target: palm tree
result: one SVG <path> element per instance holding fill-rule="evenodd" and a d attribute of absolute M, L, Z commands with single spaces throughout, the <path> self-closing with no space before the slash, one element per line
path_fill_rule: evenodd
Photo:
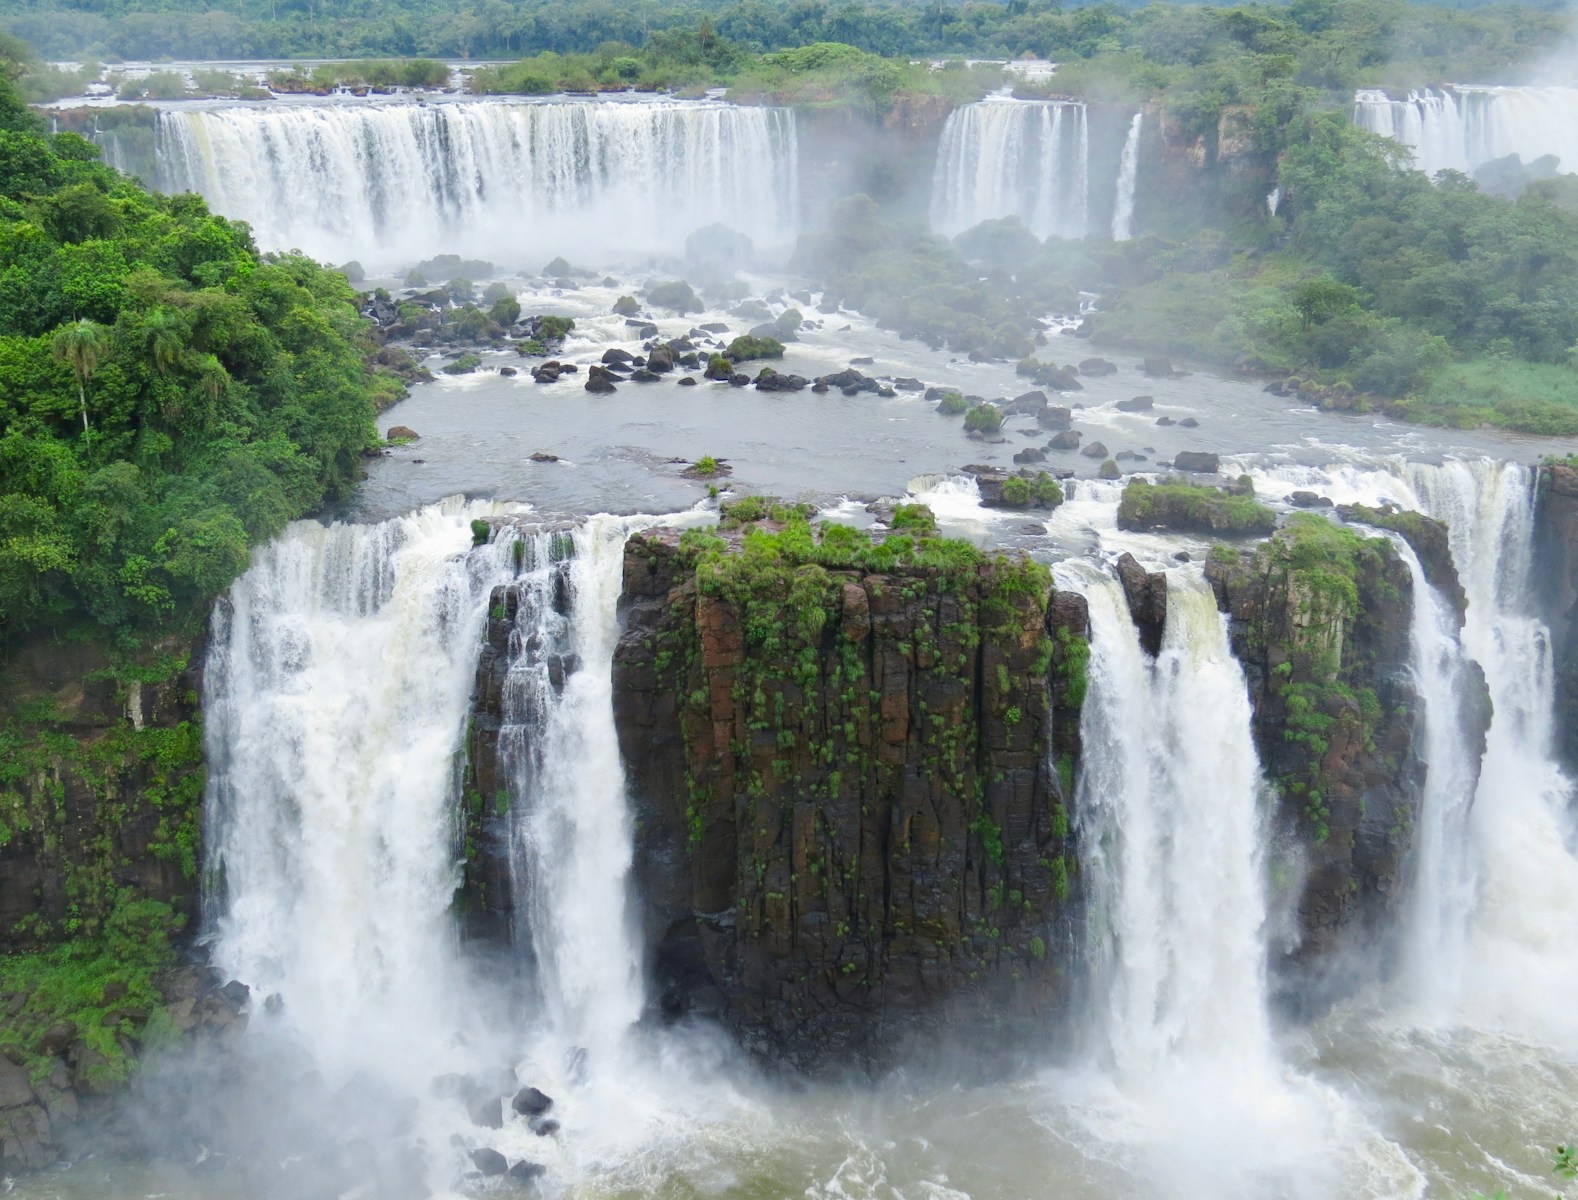
<path fill-rule="evenodd" d="M 88 319 L 80 319 L 56 332 L 52 341 L 52 353 L 56 361 L 70 364 L 76 377 L 79 393 L 79 404 L 84 433 L 90 430 L 85 395 L 85 386 L 108 350 L 107 329 Z"/>
<path fill-rule="evenodd" d="M 159 308 L 148 313 L 143 322 L 143 344 L 148 356 L 149 364 L 158 374 L 163 375 L 173 366 L 180 362 L 186 347 L 186 331 L 180 320 L 167 310 Z"/>

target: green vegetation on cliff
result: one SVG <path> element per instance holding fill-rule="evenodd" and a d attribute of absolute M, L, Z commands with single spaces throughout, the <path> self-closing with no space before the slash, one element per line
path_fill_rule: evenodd
<path fill-rule="evenodd" d="M 1218 488 L 1178 482 L 1154 483 L 1136 478 L 1126 485 L 1119 504 L 1117 519 L 1120 529 L 1141 531 L 1159 529 L 1220 535 L 1268 535 L 1276 528 L 1277 520 L 1274 512 L 1254 499 L 1253 495 L 1234 494 Z"/>

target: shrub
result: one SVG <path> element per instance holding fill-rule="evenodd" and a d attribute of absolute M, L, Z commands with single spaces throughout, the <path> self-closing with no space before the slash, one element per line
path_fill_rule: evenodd
<path fill-rule="evenodd" d="M 993 433 L 998 432 L 1002 427 L 1004 420 L 1003 412 L 994 405 L 983 403 L 970 408 L 965 415 L 964 428 L 969 432 Z"/>

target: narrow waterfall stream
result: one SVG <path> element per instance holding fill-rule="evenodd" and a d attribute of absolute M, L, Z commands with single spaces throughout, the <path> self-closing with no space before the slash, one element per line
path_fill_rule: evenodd
<path fill-rule="evenodd" d="M 1130 240 L 1133 236 L 1133 222 L 1136 198 L 1140 140 L 1144 115 L 1143 110 L 1134 114 L 1121 152 L 1117 188 L 1111 233 L 1115 241 Z"/>
<path fill-rule="evenodd" d="M 1414 1000 L 1442 1011 L 1450 1011 L 1460 994 L 1465 968 L 1466 944 L 1476 889 L 1475 867 L 1470 856 L 1468 825 L 1479 765 L 1465 727 L 1470 668 L 1460 640 L 1457 613 L 1428 580 L 1417 554 L 1405 539 L 1395 542 L 1410 570 L 1414 598 L 1411 634 L 1414 673 L 1422 710 L 1422 756 L 1427 767 L 1417 826 L 1411 896 L 1402 952 L 1405 987 Z"/>
<path fill-rule="evenodd" d="M 1104 1018 L 1106 1046 L 1120 1080 L 1141 1081 L 1160 1071 L 1208 1063 L 1235 1077 L 1264 1076 L 1271 1060 L 1265 981 L 1262 779 L 1250 732 L 1250 709 L 1243 674 L 1228 647 L 1223 621 L 1208 586 L 1196 574 L 1169 576 L 1167 623 L 1160 655 L 1152 662 L 1142 650 L 1117 581 L 1103 578 L 1088 589 L 1092 627 L 1091 687 L 1082 723 L 1085 757 L 1076 805 L 1089 849 L 1086 866 L 1101 922 L 1110 925 L 1111 947 L 1102 947 L 1110 999 Z"/>

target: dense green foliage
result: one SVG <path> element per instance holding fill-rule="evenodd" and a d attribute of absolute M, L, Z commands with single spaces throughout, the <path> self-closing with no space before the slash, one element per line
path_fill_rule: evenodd
<path fill-rule="evenodd" d="M 346 279 L 296 255 L 259 256 L 245 226 L 211 215 L 197 196 L 154 196 L 97 162 L 97 150 L 75 134 L 44 135 L 41 123 L 19 106 L 9 84 L 0 84 L 0 420 L 0 622 L 10 632 L 85 623 L 120 632 L 203 619 L 211 599 L 245 567 L 249 548 L 357 479 L 360 452 L 374 441 L 374 403 L 397 385 L 371 375 L 364 363 L 363 326 Z"/>
<path fill-rule="evenodd" d="M 50 58 L 115 55 L 122 58 L 431 57 L 498 59 L 550 51 L 560 54 L 592 53 L 607 42 L 621 45 L 611 59 L 637 57 L 628 51 L 657 39 L 695 33 L 757 52 L 839 42 L 879 55 L 1041 56 L 1064 61 L 1110 56 L 1131 64 L 1131 71 L 1211 62 L 1223 67 L 1215 86 L 1231 87 L 1233 55 L 1293 55 L 1304 78 L 1349 83 L 1375 77 L 1389 59 L 1410 65 L 1410 82 L 1452 66 L 1461 80 L 1542 54 L 1563 28 L 1554 3 L 1533 7 L 1485 6 L 1463 13 L 1446 6 L 1411 6 L 1392 0 L 1302 0 L 1286 7 L 1258 6 L 1228 12 L 1163 3 L 1137 9 L 1101 4 L 1066 8 L 1055 0 L 1012 0 L 963 4 L 809 0 L 775 7 L 752 0 L 657 1 L 632 4 L 530 0 L 468 0 L 455 6 L 435 0 L 366 0 L 350 8 L 308 0 L 212 0 L 196 8 L 171 0 L 14 0 L 3 28 L 37 45 Z M 623 77 L 638 83 L 642 70 L 626 63 Z M 664 55 L 683 68 L 688 52 Z M 1291 40 L 1289 26 L 1306 36 Z"/>
<path fill-rule="evenodd" d="M 1125 486 L 1116 518 L 1120 529 L 1141 531 L 1159 529 L 1220 535 L 1268 535 L 1277 527 L 1276 514 L 1249 495 L 1233 494 L 1218 488 L 1175 482 L 1153 484 L 1143 479 L 1134 479 Z"/>
<path fill-rule="evenodd" d="M 67 1040 L 81 1040 L 82 1080 L 90 1090 L 99 1091 L 124 1082 L 135 1063 L 127 1051 L 132 1037 L 147 1043 L 158 1041 L 164 999 L 157 987 L 158 974 L 176 960 L 170 937 L 181 925 L 167 905 L 124 896 L 99 933 L 71 940 L 46 951 L 0 958 L 0 993 L 21 997 L 21 1006 L 0 1025 L 0 1049 L 16 1057 L 37 1081 L 46 1077 L 55 1059 L 41 1048 L 52 1027 Z"/>

